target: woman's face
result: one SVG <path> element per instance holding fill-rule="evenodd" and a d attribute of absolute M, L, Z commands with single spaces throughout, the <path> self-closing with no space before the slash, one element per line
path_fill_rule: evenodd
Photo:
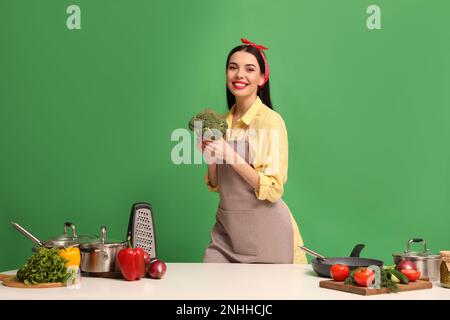
<path fill-rule="evenodd" d="M 235 97 L 244 97 L 255 94 L 255 96 L 258 89 L 258 85 L 262 85 L 265 77 L 261 73 L 257 59 L 254 55 L 245 51 L 237 51 L 230 57 L 226 72 L 228 89 L 229 89 Z"/>

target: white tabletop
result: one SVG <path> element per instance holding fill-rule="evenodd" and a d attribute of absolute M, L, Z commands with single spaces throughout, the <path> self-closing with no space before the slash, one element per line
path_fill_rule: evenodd
<path fill-rule="evenodd" d="M 309 265 L 237 264 L 172 263 L 168 263 L 165 277 L 159 280 L 146 278 L 136 281 L 126 281 L 122 279 L 112 279 L 83 277 L 80 285 L 71 287 L 57 288 L 33 289 L 11 288 L 0 285 L 0 299 L 26 299 L 31 300 L 58 299 L 69 300 L 86 299 L 107 300 L 111 299 L 196 300 L 267 300 L 348 299 L 421 299 L 450 299 L 450 290 L 440 286 L 439 282 L 435 282 L 432 289 L 368 296 L 364 296 L 327 289 L 319 288 L 319 281 L 324 279 L 316 276 Z M 14 274 L 14 271 L 4 272 Z"/>

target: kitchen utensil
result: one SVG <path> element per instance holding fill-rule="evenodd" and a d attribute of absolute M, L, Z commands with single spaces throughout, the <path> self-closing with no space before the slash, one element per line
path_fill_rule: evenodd
<path fill-rule="evenodd" d="M 38 284 L 28 285 L 21 281 L 17 279 L 15 275 L 10 275 L 0 274 L 0 280 L 4 286 L 10 287 L 21 288 L 48 288 L 63 287 L 67 286 L 64 283 L 60 282 L 46 283 L 42 283 Z"/>
<path fill-rule="evenodd" d="M 65 222 L 64 225 L 64 234 L 59 236 L 54 237 L 53 240 L 66 240 L 64 239 L 74 240 L 78 242 L 79 243 L 88 243 L 99 239 L 98 236 L 94 235 L 83 234 L 79 235 L 76 231 L 75 225 L 73 223 L 69 222 Z M 72 236 L 69 236 L 68 232 L 67 231 L 68 228 L 70 228 L 72 232 Z"/>
<path fill-rule="evenodd" d="M 0 281 L 4 281 L 4 280 L 12 277 L 16 277 L 15 276 L 14 274 L 0 274 Z"/>
<path fill-rule="evenodd" d="M 319 282 L 319 287 L 325 288 L 357 294 L 362 295 L 372 295 L 388 293 L 390 291 L 386 288 L 375 289 L 373 288 L 361 287 L 354 285 L 347 285 L 343 282 L 331 280 L 324 280 Z M 415 282 L 411 282 L 408 284 L 397 284 L 398 292 L 411 291 L 416 290 L 427 289 L 431 289 L 433 285 L 428 281 L 416 280 Z"/>
<path fill-rule="evenodd" d="M 313 256 L 321 260 L 325 260 L 326 258 L 325 256 L 321 255 L 314 251 L 304 246 L 299 247 L 304 251 Z"/>
<path fill-rule="evenodd" d="M 79 245 L 76 234 L 75 227 L 72 223 L 66 222 L 64 227 L 65 233 L 64 235 L 49 240 L 43 241 L 40 240 L 16 222 L 12 222 L 12 226 L 32 241 L 40 246 L 43 246 L 47 248 L 62 248 L 75 247 Z M 67 228 L 70 227 L 74 235 L 70 236 L 67 233 Z"/>
<path fill-rule="evenodd" d="M 142 202 L 133 204 L 131 211 L 128 228 L 127 235 L 131 237 L 131 243 L 133 248 L 139 247 L 143 249 L 150 254 L 151 261 L 152 260 L 156 259 L 157 255 L 156 248 L 156 238 L 155 231 L 154 218 L 152 206 L 149 203 Z"/>
<path fill-rule="evenodd" d="M 120 272 L 120 268 L 117 257 L 119 251 L 127 247 L 127 242 L 125 241 L 120 242 L 116 241 L 107 241 L 106 230 L 106 226 L 101 226 L 101 237 L 100 241 L 95 241 L 88 243 L 84 243 L 80 244 L 81 260 L 81 271 L 84 272 L 98 273 L 109 272 Z"/>
<path fill-rule="evenodd" d="M 311 262 L 313 270 L 320 276 L 324 277 L 331 278 L 330 271 L 331 266 L 335 264 L 343 264 L 347 265 L 350 269 L 354 269 L 358 267 L 367 267 L 371 265 L 375 265 L 381 267 L 383 266 L 383 261 L 374 259 L 363 258 L 359 257 L 360 253 L 365 246 L 364 244 L 357 244 L 353 249 L 349 257 L 326 257 L 304 246 L 300 246 L 301 249 L 307 253 L 315 257 Z"/>
<path fill-rule="evenodd" d="M 99 239 L 95 236 L 89 235 L 84 235 L 78 236 L 76 230 L 75 225 L 70 222 L 64 222 L 64 234 L 55 237 L 44 241 L 42 241 L 36 237 L 20 225 L 18 223 L 12 222 L 12 226 L 28 238 L 40 246 L 43 246 L 47 248 L 62 248 L 75 247 L 80 243 L 91 242 L 96 239 Z M 68 229 L 70 229 L 73 234 L 69 236 Z M 32 251 L 36 252 L 38 248 L 34 247 Z"/>
<path fill-rule="evenodd" d="M 12 226 L 17 230 L 24 235 L 29 239 L 40 246 L 44 246 L 44 244 L 37 238 L 24 228 L 17 223 L 13 222 L 12 221 Z"/>
<path fill-rule="evenodd" d="M 440 255 L 435 254 L 431 253 L 427 246 L 426 240 L 421 238 L 416 238 L 408 240 L 404 253 L 394 253 L 393 256 L 394 262 L 397 266 L 402 260 L 406 260 L 413 261 L 416 265 L 417 269 L 421 274 L 421 279 L 425 278 L 429 278 L 430 281 L 439 281 L 440 275 L 440 267 L 441 259 Z M 414 251 L 410 251 L 410 247 L 412 243 L 419 243 L 424 242 L 424 250 L 421 252 Z"/>

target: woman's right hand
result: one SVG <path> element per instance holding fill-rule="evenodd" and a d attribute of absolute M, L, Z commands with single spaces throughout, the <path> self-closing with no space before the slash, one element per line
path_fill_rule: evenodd
<path fill-rule="evenodd" d="M 196 134 L 196 145 L 197 149 L 201 152 L 207 164 L 214 164 L 216 163 L 216 159 L 215 154 L 210 152 L 207 149 L 205 153 L 205 149 L 208 144 L 213 142 L 213 140 L 208 139 L 204 139 L 202 140 L 201 134 Z"/>

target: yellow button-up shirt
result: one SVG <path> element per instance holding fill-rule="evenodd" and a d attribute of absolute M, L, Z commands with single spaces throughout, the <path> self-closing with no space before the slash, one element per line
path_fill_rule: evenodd
<path fill-rule="evenodd" d="M 225 116 L 228 126 L 226 137 L 227 140 L 235 140 L 248 139 L 249 145 L 249 153 L 250 163 L 259 174 L 259 191 L 254 193 L 259 200 L 267 200 L 271 202 L 275 202 L 283 195 L 283 186 L 287 180 L 288 158 L 288 143 L 287 132 L 284 121 L 279 114 L 262 103 L 258 96 L 255 101 L 237 123 L 232 123 L 233 116 L 236 106 L 235 104 Z M 219 186 L 211 187 L 209 180 L 208 174 L 206 172 L 205 181 L 209 189 L 216 192 L 219 192 Z"/>

